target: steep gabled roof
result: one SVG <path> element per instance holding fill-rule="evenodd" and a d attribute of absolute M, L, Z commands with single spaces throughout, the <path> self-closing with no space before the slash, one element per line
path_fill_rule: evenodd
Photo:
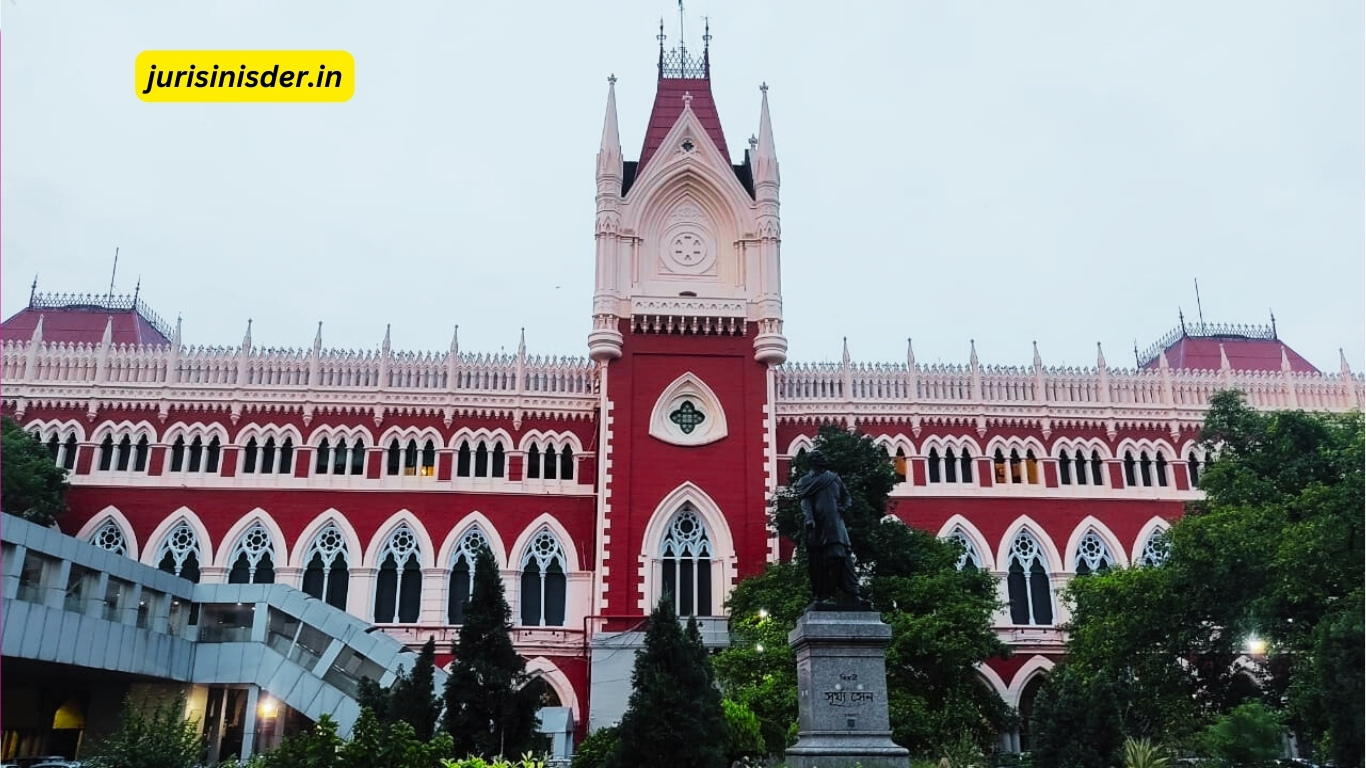
<path fill-rule="evenodd" d="M 41 318 L 43 323 L 42 336 L 44 342 L 101 344 L 107 326 L 112 329 L 111 342 L 116 345 L 167 345 L 171 343 L 172 330 L 136 296 L 47 295 L 31 293 L 29 306 L 4 321 L 0 326 L 0 335 L 5 339 L 23 340 L 31 338 Z"/>
<path fill-rule="evenodd" d="M 643 169 L 658 149 L 666 136 L 682 114 L 685 94 L 691 94 L 691 108 L 714 144 L 729 159 L 729 153 L 710 86 L 710 78 L 671 78 L 661 75 L 658 82 L 656 95 L 646 132 L 638 167 Z"/>
<path fill-rule="evenodd" d="M 1160 365 L 1160 356 L 1165 353 L 1170 368 L 1181 370 L 1221 370 L 1223 363 L 1221 354 L 1227 358 L 1229 369 L 1237 371 L 1282 371 L 1282 357 L 1287 361 L 1292 372 L 1320 372 L 1313 365 L 1278 338 L 1274 326 L 1238 326 L 1218 324 L 1187 324 L 1183 321 L 1179 327 L 1171 331 L 1151 347 L 1138 361 L 1143 369 L 1157 369 Z"/>

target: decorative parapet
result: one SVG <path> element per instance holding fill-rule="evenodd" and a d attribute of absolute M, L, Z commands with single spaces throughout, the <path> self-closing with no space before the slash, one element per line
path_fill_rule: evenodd
<path fill-rule="evenodd" d="M 1119 369 L 980 366 L 975 372 L 970 366 L 850 363 L 788 364 L 776 368 L 776 409 L 779 417 L 898 420 L 913 416 L 985 416 L 1050 418 L 1054 420 L 1085 419 L 1164 421 L 1172 419 L 1200 421 L 1214 393 L 1234 387 L 1246 393 L 1249 404 L 1258 409 L 1357 410 L 1366 399 L 1366 380 L 1360 374 L 1265 371 L 1123 370 Z"/>
<path fill-rule="evenodd" d="M 141 315 L 151 326 L 168 339 L 173 338 L 174 328 L 153 311 L 136 293 L 129 295 L 97 294 L 76 294 L 38 293 L 35 288 L 30 297 L 29 308 L 37 310 L 78 308 L 87 307 L 107 311 L 134 311 Z"/>
<path fill-rule="evenodd" d="M 315 350 L 54 343 L 8 340 L 0 344 L 0 376 L 5 382 L 4 401 L 8 404 L 23 401 L 54 403 L 139 402 L 175 403 L 216 407 L 231 401 L 253 408 L 297 405 L 311 408 L 381 406 L 392 409 L 448 409 L 448 418 L 455 413 L 590 413 L 597 404 L 598 373 L 593 363 L 581 358 L 446 353 Z"/>

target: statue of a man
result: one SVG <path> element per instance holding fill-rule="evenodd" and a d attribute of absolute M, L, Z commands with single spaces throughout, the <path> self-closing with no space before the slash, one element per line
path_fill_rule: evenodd
<path fill-rule="evenodd" d="M 842 515 L 852 504 L 852 499 L 839 476 L 829 470 L 826 457 L 817 449 L 807 455 L 810 471 L 797 482 L 795 489 L 798 496 L 805 525 L 809 569 L 814 595 L 814 604 L 836 602 L 866 608 L 870 605 L 861 596 L 854 567 L 848 534 Z"/>

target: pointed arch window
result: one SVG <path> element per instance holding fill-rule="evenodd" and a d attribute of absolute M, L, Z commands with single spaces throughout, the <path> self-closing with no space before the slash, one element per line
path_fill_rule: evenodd
<path fill-rule="evenodd" d="M 1208 466 L 1207 455 L 1205 463 L 1201 461 L 1195 450 L 1191 450 L 1188 454 L 1187 464 L 1191 488 L 1198 488 L 1200 484 L 1200 475 L 1202 470 Z"/>
<path fill-rule="evenodd" d="M 315 454 L 315 460 L 314 475 L 320 475 L 327 474 L 331 465 L 332 457 L 332 450 L 330 442 L 327 438 L 323 438 L 317 447 Z M 339 441 L 338 450 L 339 455 L 344 451 L 344 440 Z"/>
<path fill-rule="evenodd" d="M 125 535 L 119 525 L 111 519 L 99 527 L 90 539 L 90 543 L 116 554 L 126 556 L 129 551 Z"/>
<path fill-rule="evenodd" d="M 961 528 L 957 528 L 948 538 L 956 542 L 962 547 L 963 551 L 956 564 L 957 570 L 971 570 L 975 571 L 982 570 L 982 561 L 980 555 L 972 541 Z"/>
<path fill-rule="evenodd" d="M 248 441 L 244 449 L 243 456 L 243 465 L 242 470 L 244 474 L 248 474 L 255 473 L 260 449 L 255 437 L 251 437 Z"/>
<path fill-rule="evenodd" d="M 908 478 L 907 458 L 904 448 L 898 447 L 894 455 L 893 460 L 894 468 L 899 482 L 906 482 Z"/>
<path fill-rule="evenodd" d="M 306 564 L 302 584 L 303 591 L 315 598 L 323 600 L 334 607 L 345 610 L 349 587 L 349 571 L 345 537 L 335 523 L 329 523 L 316 534 L 306 554 Z"/>
<path fill-rule="evenodd" d="M 958 461 L 955 450 L 950 447 L 945 450 L 944 471 L 944 478 L 947 483 L 958 483 Z"/>
<path fill-rule="evenodd" d="M 459 477 L 468 477 L 472 476 L 472 459 L 470 446 L 468 440 L 461 441 L 457 454 L 457 470 L 456 475 Z"/>
<path fill-rule="evenodd" d="M 937 448 L 931 448 L 928 457 L 928 482 L 933 483 L 940 483 L 942 478 L 941 469 L 941 458 Z"/>
<path fill-rule="evenodd" d="M 74 469 L 77 456 L 78 446 L 76 438 L 74 434 L 70 434 L 63 443 L 61 456 L 58 462 L 62 468 L 69 470 Z"/>
<path fill-rule="evenodd" d="M 183 436 L 178 436 L 171 446 L 170 472 L 180 472 L 184 470 L 184 466 L 186 450 L 186 443 Z"/>
<path fill-rule="evenodd" d="M 501 478 L 505 476 L 506 454 L 502 442 L 495 442 L 492 452 L 492 461 L 491 476 L 497 478 Z"/>
<path fill-rule="evenodd" d="M 1145 544 L 1143 553 L 1140 561 L 1143 566 L 1150 567 L 1156 567 L 1165 564 L 1170 554 L 1170 543 L 1165 530 L 1154 530 L 1149 536 Z"/>
<path fill-rule="evenodd" d="M 415 623 L 420 615 L 422 576 L 418 540 L 412 529 L 405 524 L 401 524 L 391 533 L 380 551 L 380 565 L 376 580 L 375 613 L 374 622 L 379 623 Z"/>
<path fill-rule="evenodd" d="M 273 548 L 270 534 L 261 522 L 257 521 L 239 538 L 230 557 L 231 569 L 228 576 L 228 583 L 238 583 L 273 584 L 275 580 Z"/>
<path fill-rule="evenodd" d="M 713 549 L 707 529 L 700 515 L 689 505 L 685 505 L 672 519 L 661 544 L 662 588 L 663 593 L 672 595 L 679 616 L 712 616 L 712 561 Z"/>
<path fill-rule="evenodd" d="M 1167 462 L 1164 454 L 1159 451 L 1156 453 L 1155 466 L 1155 475 L 1158 486 L 1162 487 L 1166 487 L 1168 483 Z"/>
<path fill-rule="evenodd" d="M 1065 449 L 1060 449 L 1058 455 L 1059 481 L 1060 485 L 1072 485 L 1072 461 Z M 1079 478 L 1079 484 L 1084 484 L 1084 479 Z"/>
<path fill-rule="evenodd" d="M 1113 566 L 1113 558 L 1106 544 L 1094 530 L 1089 530 L 1080 540 L 1075 556 L 1075 573 L 1079 576 L 1105 572 Z"/>
<path fill-rule="evenodd" d="M 1152 467 L 1152 462 L 1147 451 L 1141 451 L 1140 456 L 1139 465 L 1142 484 L 1145 488 L 1153 486 Z"/>
<path fill-rule="evenodd" d="M 197 583 L 199 579 L 199 573 L 201 557 L 198 537 L 187 521 L 182 520 L 170 530 L 163 540 L 157 553 L 158 569 Z"/>
<path fill-rule="evenodd" d="M 115 451 L 115 446 L 112 435 L 106 435 L 100 445 L 99 468 L 102 471 L 107 471 L 112 468 Z"/>
<path fill-rule="evenodd" d="M 1096 486 L 1105 486 L 1103 471 L 1103 463 L 1098 451 L 1093 449 L 1091 456 L 1091 468 L 1092 484 Z"/>
<path fill-rule="evenodd" d="M 533 443 L 528 450 L 527 455 L 527 464 L 526 479 L 540 479 L 541 475 L 541 464 L 542 462 L 540 449 L 538 445 Z"/>
<path fill-rule="evenodd" d="M 520 610 L 522 626 L 565 626 L 567 580 L 565 555 L 560 542 L 549 530 L 540 530 L 532 540 L 521 560 Z"/>
<path fill-rule="evenodd" d="M 1136 473 L 1137 463 L 1132 451 L 1126 451 L 1124 458 L 1124 475 L 1126 487 L 1134 487 L 1138 486 Z"/>
<path fill-rule="evenodd" d="M 457 545 L 453 554 L 448 593 L 448 624 L 459 625 L 464 623 L 465 611 L 473 589 L 473 579 L 478 552 L 482 549 L 491 549 L 488 539 L 482 531 L 477 527 L 464 534 Z"/>
<path fill-rule="evenodd" d="M 116 461 L 116 471 L 127 471 L 132 457 L 132 442 L 130 437 L 125 434 L 117 444 Z"/>
<path fill-rule="evenodd" d="M 1051 625 L 1053 621 L 1052 599 L 1049 572 L 1039 544 L 1032 534 L 1022 530 L 1011 545 L 1007 579 L 1010 610 L 1012 623 L 1019 625 Z"/>

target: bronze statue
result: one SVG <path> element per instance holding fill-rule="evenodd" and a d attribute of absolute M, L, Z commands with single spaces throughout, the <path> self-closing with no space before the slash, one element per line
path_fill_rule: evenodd
<path fill-rule="evenodd" d="M 852 499 L 839 476 L 829 470 L 826 457 L 817 449 L 807 455 L 810 471 L 797 482 L 795 490 L 799 498 L 805 526 L 809 570 L 814 596 L 813 603 L 807 607 L 850 607 L 866 609 L 871 606 L 861 595 L 843 514 L 852 504 Z"/>

